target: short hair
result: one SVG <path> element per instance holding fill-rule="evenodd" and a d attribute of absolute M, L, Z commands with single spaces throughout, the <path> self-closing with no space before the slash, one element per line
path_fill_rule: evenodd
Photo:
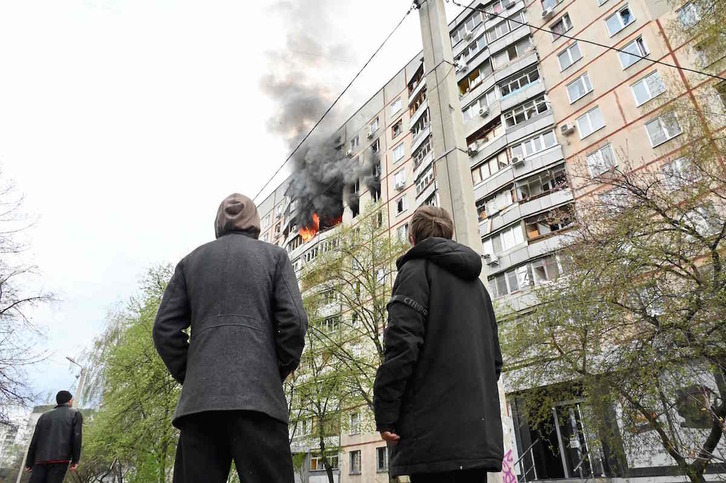
<path fill-rule="evenodd" d="M 453 221 L 450 215 L 445 209 L 429 205 L 425 205 L 420 207 L 414 212 L 411 223 L 410 232 L 415 243 L 419 243 L 428 238 L 433 237 L 438 237 L 448 239 L 452 239 L 454 230 Z"/>
<path fill-rule="evenodd" d="M 57 393 L 56 397 L 56 401 L 58 405 L 62 405 L 67 403 L 72 400 L 73 396 L 70 392 L 65 390 L 62 390 Z"/>

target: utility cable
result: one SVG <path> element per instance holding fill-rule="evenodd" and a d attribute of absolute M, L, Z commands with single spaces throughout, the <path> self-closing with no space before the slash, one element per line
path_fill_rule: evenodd
<path fill-rule="evenodd" d="M 643 59 L 655 64 L 657 64 L 672 68 L 705 76 L 724 81 L 726 81 L 726 78 L 700 70 L 684 67 L 633 53 L 614 47 L 594 41 L 564 34 L 557 33 L 547 28 L 534 26 L 532 24 L 487 11 L 482 7 L 473 7 L 464 5 L 455 0 L 446 0 L 453 4 L 464 9 L 470 10 L 482 13 L 492 18 L 497 18 L 507 20 L 523 26 L 527 26 L 536 30 L 554 34 L 560 37 L 592 45 L 609 50 L 630 55 L 639 59 Z"/>
<path fill-rule="evenodd" d="M 380 45 L 373 53 L 353 78 L 307 133 L 297 145 L 286 159 L 263 186 L 254 197 L 252 201 L 255 201 L 289 162 L 332 110 L 351 87 L 354 83 L 401 26 L 410 13 L 415 9 L 418 8 L 416 4 L 413 4 L 390 33 L 387 36 Z"/>

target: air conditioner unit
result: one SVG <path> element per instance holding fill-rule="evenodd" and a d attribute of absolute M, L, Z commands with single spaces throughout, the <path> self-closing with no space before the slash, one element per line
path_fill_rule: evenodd
<path fill-rule="evenodd" d="M 367 134 L 367 138 L 370 139 L 373 137 L 374 133 L 375 132 L 370 131 L 372 132 L 370 132 Z"/>
<path fill-rule="evenodd" d="M 474 35 L 473 32 L 467 30 L 464 36 L 464 38 L 467 42 L 468 41 L 472 40 Z"/>
<path fill-rule="evenodd" d="M 575 130 L 575 126 L 570 124 L 563 124 L 561 127 L 561 134 L 566 136 L 572 134 Z"/>
<path fill-rule="evenodd" d="M 353 153 L 354 152 L 350 149 L 346 151 L 346 156 L 351 157 L 352 157 Z"/>
<path fill-rule="evenodd" d="M 485 117 L 489 115 L 489 108 L 487 107 L 481 107 L 479 111 L 479 115 L 482 117 Z"/>
<path fill-rule="evenodd" d="M 553 15 L 553 9 L 549 8 L 547 9 L 545 9 L 542 13 L 542 18 L 546 20 L 551 18 Z"/>
<path fill-rule="evenodd" d="M 473 143 L 468 146 L 468 152 L 470 156 L 471 156 L 475 155 L 478 151 L 479 150 L 479 146 L 478 143 Z"/>
<path fill-rule="evenodd" d="M 405 186 L 405 182 L 396 182 L 394 186 L 395 189 L 399 191 L 403 190 Z"/>
<path fill-rule="evenodd" d="M 509 2 L 504 5 L 506 9 L 510 9 L 514 7 L 516 4 L 517 3 L 513 0 L 510 0 Z"/>
<path fill-rule="evenodd" d="M 524 164 L 524 158 L 516 157 L 516 156 L 512 158 L 512 165 L 516 167 L 523 166 Z"/>
<path fill-rule="evenodd" d="M 492 266 L 500 265 L 499 264 L 499 260 L 497 256 L 495 255 L 491 255 L 487 261 L 487 265 Z"/>

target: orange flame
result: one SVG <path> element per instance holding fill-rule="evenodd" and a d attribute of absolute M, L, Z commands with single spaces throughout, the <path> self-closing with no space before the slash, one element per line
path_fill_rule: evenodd
<path fill-rule="evenodd" d="M 319 217 L 316 212 L 313 215 L 313 226 L 301 228 L 299 232 L 304 242 L 311 240 L 319 231 L 320 222 Z"/>

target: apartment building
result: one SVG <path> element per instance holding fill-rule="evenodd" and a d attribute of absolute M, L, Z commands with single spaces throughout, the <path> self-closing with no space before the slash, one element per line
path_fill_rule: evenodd
<path fill-rule="evenodd" d="M 687 66 L 699 66 L 698 50 L 691 45 L 681 45 L 669 31 L 670 22 L 686 21 L 694 15 L 686 6 L 679 10 L 663 0 L 481 0 L 469 4 L 486 13 L 467 8 L 449 24 L 455 64 L 451 71 L 459 87 L 481 236 L 485 278 L 492 297 L 516 309 L 524 309 L 533 302 L 529 290 L 555 279 L 565 270 L 556 252 L 572 223 L 577 198 L 602 195 L 602 188 L 583 187 L 571 173 L 584 171 L 595 176 L 616 165 L 622 153 L 642 164 L 678 165 L 679 120 L 664 114 L 660 103 L 650 101 L 670 89 L 677 95 L 707 95 L 715 86 L 702 77 L 659 66 L 628 53 Z M 439 203 L 422 54 L 417 56 L 391 79 L 333 135 L 340 155 L 353 159 L 374 154 L 379 161 L 371 173 L 380 180 L 380 189 L 369 189 L 358 182 L 346 188 L 360 197 L 360 206 L 345 206 L 342 223 L 355 225 L 364 207 L 377 202 L 386 210 L 390 235 L 407 238 L 409 218 L 419 205 Z M 552 412 L 552 433 L 543 442 L 517 414 L 517 401 L 510 399 L 504 430 L 514 438 L 511 460 L 518 479 L 529 480 L 628 476 L 650 479 L 668 474 L 669 456 L 655 448 L 650 452 L 627 455 L 627 468 L 611 468 L 600 444 L 593 445 L 593 429 L 584 427 L 578 402 L 564 402 Z M 371 414 L 363 410 L 344 415 L 350 422 L 332 442 L 342 449 L 335 463 L 336 482 L 386 482 L 388 461 L 385 446 L 371 429 Z M 335 229 L 323 230 L 307 241 L 300 236 L 296 216 L 299 201 L 287 199 L 285 183 L 260 204 L 263 240 L 286 247 L 296 271 L 311 262 L 322 252 L 335 248 L 328 240 Z M 328 481 L 314 448 L 299 440 L 294 446 L 295 452 L 307 454 L 302 480 L 313 483 Z M 624 50 L 620 53 L 568 37 L 584 39 Z M 726 93 L 722 83 L 717 89 L 723 103 Z M 521 395 L 523 388 L 509 388 Z"/>

